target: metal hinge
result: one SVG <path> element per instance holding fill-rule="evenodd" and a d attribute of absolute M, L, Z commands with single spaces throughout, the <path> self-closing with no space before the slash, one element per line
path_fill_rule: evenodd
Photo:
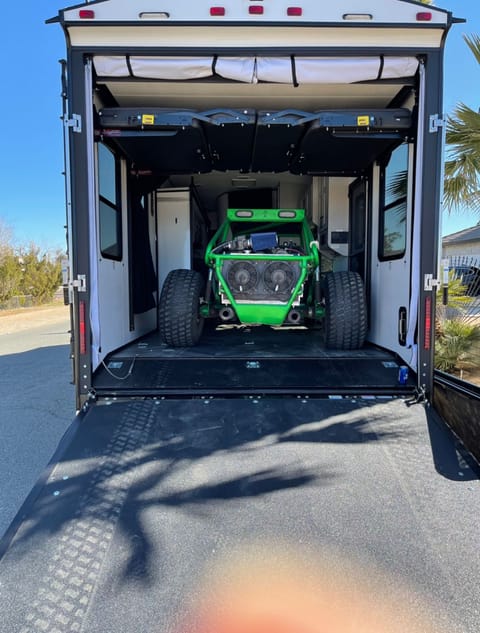
<path fill-rule="evenodd" d="M 71 290 L 77 288 L 78 292 L 86 292 L 86 274 L 79 274 L 76 279 L 72 280 L 70 278 L 70 263 L 68 259 L 64 259 L 61 263 L 62 267 L 62 277 L 63 285 L 67 287 Z"/>
<path fill-rule="evenodd" d="M 424 279 L 424 290 L 427 291 L 433 291 L 435 287 L 436 288 L 441 286 L 441 280 L 437 279 L 433 277 L 433 274 L 425 274 Z"/>
<path fill-rule="evenodd" d="M 73 132 L 81 133 L 82 129 L 82 122 L 81 115 L 77 114 L 72 114 L 72 117 L 68 119 L 68 118 L 64 119 L 64 123 L 65 127 L 71 127 Z"/>
<path fill-rule="evenodd" d="M 433 114 L 435 115 L 430 115 L 429 120 L 429 131 L 430 133 L 434 133 L 438 132 L 440 128 L 444 128 L 444 127 L 446 123 L 445 117 L 443 115 L 441 116 L 437 114 Z"/>
<path fill-rule="evenodd" d="M 86 284 L 86 276 L 85 274 L 81 274 L 77 276 L 77 279 L 73 280 L 71 283 L 72 288 L 77 288 L 78 292 L 86 292 L 87 289 Z"/>

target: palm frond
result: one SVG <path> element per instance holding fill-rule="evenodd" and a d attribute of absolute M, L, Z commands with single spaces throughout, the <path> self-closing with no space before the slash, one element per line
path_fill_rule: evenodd
<path fill-rule="evenodd" d="M 408 176 L 408 170 L 400 171 L 394 175 L 388 185 L 387 190 L 388 195 L 395 199 L 401 198 L 407 196 Z"/>
<path fill-rule="evenodd" d="M 479 160 L 480 152 L 480 114 L 461 102 L 455 109 L 452 116 L 448 117 L 447 122 L 447 130 L 446 139 L 448 144 L 455 146 L 456 150 L 472 152 L 477 154 L 477 160 Z"/>
<path fill-rule="evenodd" d="M 450 210 L 464 206 L 469 206 L 475 213 L 480 213 L 480 114 L 461 102 L 455 109 L 452 116 L 448 117 L 446 134 L 447 148 L 447 159 L 445 165 L 444 196 L 444 206 Z M 480 37 L 472 41 L 472 46 L 479 46 L 478 52 L 480 56 Z"/>
<path fill-rule="evenodd" d="M 480 64 L 480 36 L 476 34 L 469 35 L 464 35 L 464 39 L 471 51 L 475 57 L 477 62 Z"/>
<path fill-rule="evenodd" d="M 443 199 L 444 207 L 450 211 L 457 210 L 461 208 L 468 207 L 472 212 L 480 215 L 480 189 L 471 186 L 470 181 L 461 174 L 446 177 L 444 180 L 444 192 Z"/>

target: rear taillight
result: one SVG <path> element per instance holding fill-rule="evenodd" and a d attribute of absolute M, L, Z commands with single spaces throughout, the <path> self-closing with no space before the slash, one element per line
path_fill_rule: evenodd
<path fill-rule="evenodd" d="M 80 301 L 79 304 L 79 348 L 80 354 L 86 354 L 86 321 L 85 317 L 86 313 L 86 306 L 85 301 Z"/>

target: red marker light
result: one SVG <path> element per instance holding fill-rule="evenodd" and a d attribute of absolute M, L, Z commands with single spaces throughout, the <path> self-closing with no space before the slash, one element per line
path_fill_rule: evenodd
<path fill-rule="evenodd" d="M 80 301 L 79 304 L 79 350 L 80 354 L 86 354 L 86 306 L 85 301 Z"/>
<path fill-rule="evenodd" d="M 249 8 L 249 14 L 260 15 L 264 13 L 264 8 L 263 6 L 255 5 L 250 5 Z"/>
<path fill-rule="evenodd" d="M 288 7 L 287 10 L 287 15 L 290 16 L 302 16 L 303 12 L 303 9 L 300 7 Z"/>
<path fill-rule="evenodd" d="M 424 334 L 424 350 L 431 350 L 432 338 L 432 301 L 431 297 L 426 297 L 425 302 L 425 311 Z"/>
<path fill-rule="evenodd" d="M 93 19 L 95 16 L 95 14 L 93 10 L 89 10 L 83 9 L 81 10 L 79 10 L 79 17 L 82 19 Z"/>
<path fill-rule="evenodd" d="M 432 19 L 432 13 L 430 12 L 420 12 L 416 14 L 416 17 L 417 21 L 431 21 Z"/>
<path fill-rule="evenodd" d="M 210 8 L 210 15 L 213 16 L 224 16 L 225 14 L 225 8 L 223 7 L 216 6 Z"/>

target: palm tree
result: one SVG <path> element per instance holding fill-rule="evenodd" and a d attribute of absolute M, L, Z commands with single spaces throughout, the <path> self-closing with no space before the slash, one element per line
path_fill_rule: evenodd
<path fill-rule="evenodd" d="M 444 204 L 450 210 L 464 204 L 480 214 L 480 113 L 473 110 L 461 102 L 456 108 L 452 116 L 448 117 L 447 124 L 446 140 L 448 145 L 448 159 L 445 166 Z M 479 64 L 480 64 L 480 36 L 479 35 L 463 36 L 466 42 Z"/>

